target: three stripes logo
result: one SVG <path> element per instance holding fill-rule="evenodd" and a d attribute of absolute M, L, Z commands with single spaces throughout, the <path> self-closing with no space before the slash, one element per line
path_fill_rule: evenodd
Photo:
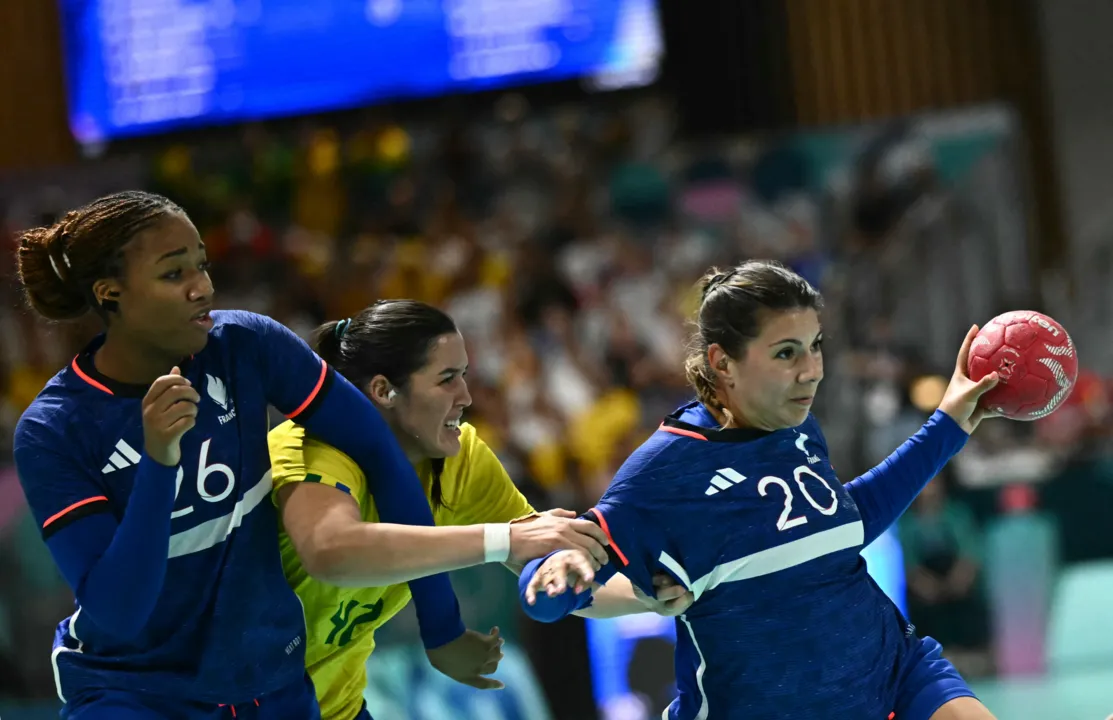
<path fill-rule="evenodd" d="M 705 491 L 705 495 L 710 496 L 728 489 L 745 481 L 747 478 L 731 468 L 724 468 L 718 470 L 716 474 L 712 478 L 709 485 Z"/>
<path fill-rule="evenodd" d="M 107 474 L 133 466 L 138 464 L 141 458 L 140 454 L 133 449 L 125 440 L 120 439 L 115 446 L 115 450 L 110 457 L 108 462 L 102 469 L 102 474 Z"/>

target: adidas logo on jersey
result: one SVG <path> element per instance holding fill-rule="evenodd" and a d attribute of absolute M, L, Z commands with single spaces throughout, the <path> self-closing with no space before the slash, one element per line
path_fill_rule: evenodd
<path fill-rule="evenodd" d="M 747 478 L 731 468 L 724 468 L 717 471 L 716 475 L 713 476 L 705 492 L 707 496 L 713 495 L 739 484 Z"/>
<path fill-rule="evenodd" d="M 110 457 L 108 462 L 102 469 L 102 474 L 107 474 L 133 466 L 139 463 L 141 457 L 139 453 L 134 449 L 124 440 L 120 439 L 115 446 L 115 450 Z"/>
<path fill-rule="evenodd" d="M 221 379 L 208 374 L 206 374 L 206 390 L 211 400 L 221 407 L 221 409 L 229 411 L 217 418 L 222 426 L 236 417 L 236 410 L 228 396 L 226 387 Z"/>

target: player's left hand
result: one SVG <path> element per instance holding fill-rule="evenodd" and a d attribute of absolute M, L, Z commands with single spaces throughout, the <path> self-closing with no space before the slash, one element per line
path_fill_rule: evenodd
<path fill-rule="evenodd" d="M 968 434 L 972 434 L 982 420 L 988 417 L 996 417 L 995 413 L 979 406 L 978 402 L 982 395 L 997 385 L 999 378 L 996 372 L 990 373 L 977 382 L 970 380 L 967 369 L 970 348 L 979 330 L 978 326 L 974 324 L 968 332 L 957 357 L 954 372 L 938 408 L 949 416 Z"/>
<path fill-rule="evenodd" d="M 535 604 L 538 592 L 544 591 L 550 598 L 563 594 L 570 586 L 578 594 L 589 590 L 598 566 L 592 557 L 578 549 L 558 552 L 551 555 L 538 567 L 525 590 L 525 600 L 531 606 Z"/>
<path fill-rule="evenodd" d="M 441 647 L 426 651 L 427 657 L 434 668 L 455 681 L 479 689 L 504 689 L 504 682 L 486 676 L 494 673 L 503 657 L 502 648 L 504 641 L 500 636 L 498 627 L 493 627 L 489 634 L 484 634 L 468 629 L 463 635 Z"/>
<path fill-rule="evenodd" d="M 636 598 L 652 611 L 662 616 L 671 617 L 682 615 L 694 602 L 694 594 L 675 581 L 671 576 L 664 572 L 659 571 L 653 576 L 653 581 L 656 597 L 650 597 L 641 591 L 637 586 L 631 583 Z"/>

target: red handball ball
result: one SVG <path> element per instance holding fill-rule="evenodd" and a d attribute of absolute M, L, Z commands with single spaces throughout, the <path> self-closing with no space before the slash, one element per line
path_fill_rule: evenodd
<path fill-rule="evenodd" d="M 977 381 L 996 370 L 1001 380 L 996 387 L 983 395 L 980 402 L 982 406 L 1010 419 L 1028 421 L 1044 418 L 1057 409 L 1070 395 L 1078 375 L 1077 355 L 1071 338 L 1062 326 L 1050 317 L 1034 311 L 1013 311 L 995 317 L 981 329 L 973 341 L 968 360 L 968 372 L 971 379 Z"/>

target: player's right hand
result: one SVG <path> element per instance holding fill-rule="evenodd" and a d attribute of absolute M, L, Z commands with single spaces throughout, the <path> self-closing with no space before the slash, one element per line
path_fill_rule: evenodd
<path fill-rule="evenodd" d="M 503 657 L 502 647 L 504 642 L 500 636 L 498 627 L 493 627 L 489 634 L 484 634 L 468 629 L 463 635 L 441 647 L 425 651 L 432 666 L 443 674 L 456 681 L 478 689 L 501 689 L 505 687 L 501 681 L 486 676 L 494 673 Z"/>
<path fill-rule="evenodd" d="M 525 600 L 531 606 L 535 604 L 538 593 L 545 592 L 550 598 L 563 594 L 570 586 L 578 594 L 590 589 L 594 576 L 595 567 L 593 558 L 581 550 L 568 550 L 551 555 L 539 566 L 525 589 Z"/>
<path fill-rule="evenodd" d="M 960 349 L 953 374 L 950 382 L 939 405 L 939 409 L 949 416 L 968 434 L 972 434 L 982 420 L 997 414 L 979 406 L 978 402 L 982 395 L 992 389 L 998 384 L 999 378 L 997 372 L 991 372 L 977 382 L 970 379 L 967 369 L 970 350 L 979 330 L 978 326 L 974 325 L 970 329 Z"/>
<path fill-rule="evenodd" d="M 600 527 L 589 520 L 577 519 L 572 511 L 557 509 L 511 524 L 510 562 L 522 565 L 536 558 L 543 557 L 557 550 L 579 549 L 593 559 L 597 570 L 609 561 L 605 546 L 610 542 Z"/>
<path fill-rule="evenodd" d="M 178 367 L 174 367 L 170 374 L 155 379 L 142 402 L 142 410 L 145 451 L 150 458 L 164 466 L 176 467 L 181 460 L 180 439 L 195 425 L 200 397 L 187 378 L 182 377 Z"/>
<path fill-rule="evenodd" d="M 636 584 L 631 583 L 634 595 L 638 600 L 650 610 L 665 617 L 674 617 L 684 614 L 694 602 L 694 594 L 663 571 L 657 571 L 653 577 L 653 584 L 656 596 L 651 597 L 646 595 Z"/>

